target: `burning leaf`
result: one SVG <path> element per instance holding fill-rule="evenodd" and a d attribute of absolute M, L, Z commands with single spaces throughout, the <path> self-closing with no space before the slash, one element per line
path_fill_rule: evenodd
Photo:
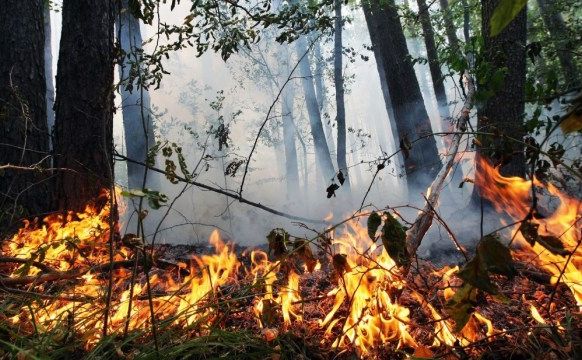
<path fill-rule="evenodd" d="M 382 236 L 381 238 L 384 246 L 391 258 L 395 261 L 398 266 L 403 266 L 410 263 L 410 256 L 408 253 L 406 246 L 406 228 L 399 223 L 389 212 L 385 212 L 386 219 L 382 231 Z"/>
<path fill-rule="evenodd" d="M 375 239 L 375 235 L 378 228 L 381 224 L 381 217 L 378 213 L 374 212 L 369 216 L 369 217 L 367 221 L 367 229 L 369 237 L 373 240 Z"/>
<path fill-rule="evenodd" d="M 404 158 L 407 159 L 410 157 L 410 151 L 412 148 L 412 144 L 408 138 L 407 135 L 404 135 L 400 140 L 400 149 L 402 150 Z"/>
<path fill-rule="evenodd" d="M 455 322 L 455 331 L 461 331 L 470 319 L 475 307 L 477 290 L 469 284 L 465 284 L 458 289 L 451 299 L 447 302 L 446 307 L 447 312 Z"/>
<path fill-rule="evenodd" d="M 344 175 L 341 170 L 340 170 L 337 175 L 337 178 L 341 186 L 342 185 L 343 185 L 345 181 L 345 179 Z"/>
<path fill-rule="evenodd" d="M 335 254 L 332 259 L 332 262 L 333 266 L 337 273 L 341 275 L 343 275 L 343 274 L 351 271 L 351 268 L 347 261 L 347 255 L 343 254 Z"/>
<path fill-rule="evenodd" d="M 327 193 L 327 197 L 328 199 L 332 197 L 332 196 L 335 197 L 335 191 L 339 189 L 339 185 L 333 183 L 326 189 Z"/>
<path fill-rule="evenodd" d="M 571 253 L 565 249 L 563 244 L 557 237 L 549 235 L 539 235 L 538 231 L 539 225 L 528 221 L 524 221 L 521 225 L 519 229 L 523 236 L 530 245 L 533 246 L 538 243 L 552 253 L 557 255 L 566 256 Z"/>
<path fill-rule="evenodd" d="M 134 234 L 130 233 L 126 233 L 123 237 L 122 240 L 122 244 L 127 247 L 132 248 L 136 247 L 143 246 L 143 242 L 142 238 Z"/>
<path fill-rule="evenodd" d="M 267 237 L 269 249 L 269 255 L 273 255 L 276 259 L 280 258 L 286 254 L 288 250 L 286 244 L 289 239 L 289 235 L 284 229 L 279 228 L 271 230 Z"/>
<path fill-rule="evenodd" d="M 308 240 L 304 239 L 299 239 L 294 242 L 294 251 L 304 262 L 309 272 L 313 272 L 314 269 L 317 264 L 317 260 L 313 254 Z"/>

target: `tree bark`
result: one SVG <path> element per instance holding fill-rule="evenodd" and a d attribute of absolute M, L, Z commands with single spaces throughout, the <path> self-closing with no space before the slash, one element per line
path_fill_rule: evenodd
<path fill-rule="evenodd" d="M 323 179 L 326 184 L 334 177 L 335 173 L 334 167 L 326 140 L 322 124 L 321 114 L 318 106 L 313 77 L 309 62 L 309 56 L 308 54 L 300 61 L 299 69 L 305 97 L 306 105 L 308 113 L 311 131 L 314 143 L 316 161 L 323 174 Z M 297 40 L 297 50 L 299 59 L 310 50 L 304 37 L 302 37 Z"/>
<path fill-rule="evenodd" d="M 128 0 L 121 0 L 121 8 L 117 18 L 117 26 L 120 45 L 124 55 L 123 62 L 119 68 L 121 84 L 120 88 L 122 104 L 123 121 L 127 156 L 133 159 L 146 160 L 149 150 L 155 143 L 153 118 L 150 106 L 150 99 L 149 92 L 139 84 L 140 79 L 139 68 L 135 66 L 142 61 L 142 39 L 139 20 L 129 11 Z M 129 162 L 127 166 L 129 188 L 151 187 L 154 183 L 150 177 L 144 185 L 145 168 Z M 130 78 L 134 77 L 133 82 Z"/>
<path fill-rule="evenodd" d="M 48 1 L 44 1 L 44 54 L 46 86 L 46 95 L 47 125 L 49 136 L 49 148 L 52 148 L 52 136 L 55 120 L 54 108 L 55 94 L 53 68 L 51 23 L 50 20 L 50 5 Z"/>
<path fill-rule="evenodd" d="M 564 20 L 560 12 L 555 9 L 555 5 L 545 0 L 537 0 L 543 21 L 554 43 L 556 49 L 556 53 L 561 65 L 565 81 L 568 87 L 576 87 L 581 85 L 580 75 L 572 56 L 572 52 L 570 50 L 573 46 L 567 42 L 571 37 L 568 33 Z"/>
<path fill-rule="evenodd" d="M 525 162 L 524 149 L 522 145 L 505 137 L 509 137 L 522 141 L 525 134 L 523 123 L 523 116 L 525 108 L 526 42 L 526 9 L 523 9 L 501 33 L 494 37 L 490 37 L 490 23 L 491 17 L 500 0 L 483 0 L 482 5 L 482 33 L 484 37 L 484 55 L 486 60 L 492 67 L 491 74 L 505 69 L 504 85 L 497 89 L 492 89 L 490 84 L 485 84 L 481 87 L 481 91 L 495 91 L 493 96 L 488 99 L 478 113 L 478 131 L 485 132 L 497 132 L 501 135 L 494 138 L 488 137 L 478 137 L 479 145 L 476 156 L 476 172 L 482 171 L 480 157 L 486 157 L 495 165 L 500 165 L 502 176 L 525 176 Z"/>
<path fill-rule="evenodd" d="M 435 41 L 434 32 L 431 22 L 429 10 L 425 0 L 417 0 L 419 11 L 419 16 L 426 48 L 429 68 L 431 75 L 433 87 L 441 120 L 445 122 L 442 129 L 447 129 L 448 125 L 446 124 L 450 115 L 448 108 L 448 103 L 444 83 L 444 78 L 442 74 Z"/>
<path fill-rule="evenodd" d="M 440 9 L 443 15 L 444 25 L 446 34 L 449 44 L 451 51 L 455 52 L 460 50 L 459 40 L 456 32 L 456 28 L 453 21 L 450 11 L 449 4 L 449 0 L 440 0 Z M 422 2 L 426 3 L 425 1 Z"/>
<path fill-rule="evenodd" d="M 283 91 L 282 98 L 282 111 L 283 133 L 283 138 L 285 153 L 285 171 L 287 190 L 287 195 L 288 199 L 296 199 L 299 194 L 299 185 L 298 162 L 295 138 L 295 128 L 293 111 L 294 105 L 294 85 L 290 82 Z M 284 44 L 281 51 L 282 58 L 285 62 L 286 73 L 290 73 L 290 56 L 288 46 Z"/>
<path fill-rule="evenodd" d="M 49 151 L 49 140 L 46 113 L 46 91 L 45 74 L 43 0 L 4 0 L 0 12 L 0 164 L 6 165 L 50 167 L 50 162 L 47 158 Z M 8 170 L 0 176 L 0 224 L 6 225 L 22 215 L 41 214 L 50 208 L 48 178 L 32 171 L 18 171 Z"/>
<path fill-rule="evenodd" d="M 404 33 L 393 0 L 388 0 L 384 6 L 375 1 L 363 2 L 364 10 L 367 14 L 368 27 L 371 33 L 371 38 L 377 40 L 378 50 L 384 69 L 384 74 L 390 97 L 396 126 L 396 131 L 401 141 L 406 140 L 414 144 L 409 152 L 409 156 L 405 156 L 404 163 L 409 186 L 414 189 L 426 189 L 441 167 L 441 162 L 439 158 L 435 138 L 429 135 L 432 131 L 430 122 L 406 44 Z"/>
<path fill-rule="evenodd" d="M 349 192 L 350 188 L 350 183 L 346 158 L 346 131 L 345 94 L 343 71 L 342 30 L 343 24 L 341 7 L 343 0 L 334 0 L 335 10 L 334 57 L 334 78 L 336 94 L 336 108 L 337 114 L 336 118 L 337 126 L 337 160 L 338 170 L 343 173 L 345 180 L 343 185 Z"/>
<path fill-rule="evenodd" d="M 76 170 L 76 174 L 67 171 L 58 174 L 56 187 L 59 209 L 81 210 L 87 202 L 95 198 L 103 188 L 109 189 L 113 182 L 112 151 L 113 147 L 112 126 L 113 111 L 114 29 L 114 6 L 112 1 L 89 0 L 64 0 L 62 11 L 62 32 L 58 64 L 56 105 L 55 148 L 57 167 Z"/>

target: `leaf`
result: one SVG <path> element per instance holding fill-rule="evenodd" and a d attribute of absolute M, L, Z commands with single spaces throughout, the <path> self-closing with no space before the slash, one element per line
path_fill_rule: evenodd
<path fill-rule="evenodd" d="M 343 185 L 345 181 L 345 179 L 344 175 L 341 170 L 340 170 L 338 174 L 337 173 L 337 178 L 341 186 L 342 185 Z"/>
<path fill-rule="evenodd" d="M 268 243 L 269 249 L 269 255 L 273 255 L 276 259 L 280 258 L 286 254 L 287 254 L 287 248 L 286 244 L 289 239 L 289 234 L 285 230 L 280 228 L 277 228 L 272 230 L 267 236 Z"/>
<path fill-rule="evenodd" d="M 335 197 L 335 191 L 339 189 L 339 185 L 332 183 L 326 190 L 328 199 L 332 197 L 332 196 Z"/>
<path fill-rule="evenodd" d="M 469 284 L 465 284 L 459 288 L 445 306 L 446 311 L 455 322 L 455 332 L 461 331 L 469 320 L 473 312 L 476 305 L 476 298 L 477 290 Z"/>
<path fill-rule="evenodd" d="M 412 148 L 412 144 L 408 138 L 407 135 L 405 135 L 400 139 L 400 143 L 399 145 L 401 150 L 402 150 L 404 158 L 407 159 L 410 157 L 410 151 Z"/>
<path fill-rule="evenodd" d="M 404 266 L 410 263 L 410 256 L 408 253 L 406 246 L 406 230 L 389 212 L 385 212 L 386 219 L 383 226 L 381 239 L 386 250 L 392 259 L 395 261 L 398 266 Z"/>
<path fill-rule="evenodd" d="M 477 253 L 480 259 L 485 266 L 487 271 L 497 274 L 512 277 L 517 273 L 513 265 L 513 260 L 510 253 L 509 248 L 502 244 L 496 234 L 484 236 L 477 248 Z"/>
<path fill-rule="evenodd" d="M 493 37 L 497 36 L 519 13 L 527 4 L 527 0 L 501 0 L 495 9 L 491 18 L 490 23 L 490 36 Z"/>
<path fill-rule="evenodd" d="M 458 277 L 465 281 L 465 283 L 487 292 L 493 294 L 497 294 L 498 290 L 496 286 L 492 283 L 489 276 L 486 268 L 477 255 L 468 262 L 465 265 L 457 274 Z"/>
<path fill-rule="evenodd" d="M 335 254 L 332 258 L 332 263 L 334 268 L 336 272 L 342 275 L 347 272 L 351 272 L 351 268 L 347 261 L 347 255 L 343 254 Z"/>
<path fill-rule="evenodd" d="M 567 134 L 573 132 L 582 130 L 582 112 L 573 112 L 564 117 L 564 118 L 560 123 L 560 127 L 563 133 Z"/>
<path fill-rule="evenodd" d="M 294 252 L 302 259 L 305 264 L 309 273 L 313 272 L 317 264 L 317 260 L 313 254 L 312 250 L 307 239 L 298 239 L 293 244 L 294 248 Z"/>
<path fill-rule="evenodd" d="M 369 237 L 373 240 L 375 239 L 375 235 L 378 228 L 381 224 L 381 217 L 378 213 L 374 212 L 369 216 L 369 217 L 367 221 L 367 229 Z"/>
<path fill-rule="evenodd" d="M 532 246 L 538 243 L 552 253 L 557 255 L 566 256 L 571 253 L 567 250 L 566 250 L 562 242 L 557 237 L 549 235 L 539 235 L 538 231 L 539 225 L 528 221 L 524 221 L 520 226 L 519 230 L 527 242 Z"/>

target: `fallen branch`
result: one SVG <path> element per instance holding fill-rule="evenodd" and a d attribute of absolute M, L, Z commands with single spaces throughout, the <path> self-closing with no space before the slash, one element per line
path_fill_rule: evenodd
<path fill-rule="evenodd" d="M 445 158 L 444 164 L 428 190 L 429 194 L 425 206 L 413 223 L 412 227 L 407 231 L 406 240 L 406 246 L 409 254 L 415 254 L 422 241 L 423 237 L 431 226 L 434 215 L 434 209 L 439 199 L 440 193 L 444 186 L 447 177 L 455 161 L 462 137 L 470 118 L 470 112 L 473 106 L 473 99 L 475 92 L 475 87 L 473 79 L 469 72 L 465 71 L 463 78 L 465 86 L 468 90 L 466 99 L 457 122 L 457 126 L 460 131 L 454 134 L 451 143 L 449 151 Z"/>

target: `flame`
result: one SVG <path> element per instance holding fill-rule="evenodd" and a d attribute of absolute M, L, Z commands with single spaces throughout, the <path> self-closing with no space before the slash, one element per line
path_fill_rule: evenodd
<path fill-rule="evenodd" d="M 395 342 L 399 348 L 405 346 L 416 347 L 416 342 L 409 333 L 410 313 L 409 309 L 400 305 L 394 300 L 394 295 L 406 285 L 396 274 L 396 265 L 384 248 L 378 248 L 369 238 L 365 228 L 356 221 L 351 221 L 348 225 L 348 230 L 332 241 L 337 253 L 346 255 L 347 266 L 349 270 L 340 275 L 337 287 L 327 295 L 335 296 L 334 304 L 331 310 L 319 325 L 326 328 L 326 335 L 331 334 L 331 330 L 340 322 L 334 318 L 341 306 L 346 303 L 348 307 L 348 316 L 341 324 L 341 335 L 335 339 L 333 345 L 341 347 L 353 344 L 361 354 L 367 354 L 374 347 L 387 342 Z"/>
<path fill-rule="evenodd" d="M 582 216 L 580 201 L 569 197 L 551 184 L 545 184 L 535 179 L 527 180 L 517 177 L 503 177 L 497 168 L 492 167 L 486 160 L 481 159 L 480 167 L 482 171 L 476 173 L 476 183 L 482 196 L 491 201 L 498 212 L 504 212 L 511 216 L 515 221 L 520 221 L 526 218 L 529 214 L 532 201 L 532 184 L 535 185 L 536 192 L 547 192 L 551 198 L 559 200 L 559 204 L 556 210 L 550 215 L 544 218 L 535 217 L 530 221 L 538 226 L 539 236 L 553 236 L 561 242 L 569 255 L 561 255 L 553 253 L 537 241 L 531 246 L 519 231 L 519 224 L 512 231 L 520 248 L 513 251 L 515 255 L 532 259 L 541 267 L 552 274 L 552 283 L 555 284 L 559 281 L 567 285 L 572 293 L 579 308 L 582 307 L 582 251 L 580 229 L 578 224 Z"/>
<path fill-rule="evenodd" d="M 279 337 L 280 329 L 288 330 L 299 324 L 316 324 L 323 335 L 323 342 L 342 349 L 353 348 L 362 356 L 370 355 L 374 349 L 388 344 L 397 349 L 412 348 L 419 357 L 432 353 L 424 339 L 415 338 L 419 327 L 411 317 L 414 313 L 402 299 L 415 299 L 430 318 L 431 347 L 465 345 L 496 335 L 493 323 L 485 315 L 486 309 L 475 310 L 462 330 L 456 332 L 452 321 L 440 313 L 441 306 L 453 297 L 455 288 L 460 280 L 454 276 L 460 267 L 445 267 L 432 273 L 440 278 L 436 297 L 441 305 L 431 305 L 402 275 L 397 265 L 382 245 L 377 245 L 368 235 L 366 227 L 358 220 L 350 220 L 330 234 L 333 271 L 329 271 L 328 261 L 317 262 L 315 269 L 320 274 L 334 273 L 336 281 L 327 290 L 327 296 L 314 297 L 322 302 L 317 305 L 319 317 L 309 320 L 303 306 L 314 299 L 302 299 L 301 293 L 307 283 L 301 274 L 307 273 L 307 267 L 295 264 L 293 259 L 270 260 L 267 253 L 257 250 L 242 255 L 250 257 L 250 264 L 239 260 L 233 246 L 224 243 L 217 230 L 208 238 L 215 251 L 211 254 L 191 256 L 188 275 L 184 276 L 178 271 L 149 271 L 149 288 L 141 265 L 140 275 L 132 286 L 132 269 L 136 254 L 145 254 L 143 244 L 129 245 L 117 239 L 118 227 L 112 219 L 108 192 L 104 192 L 93 204 L 87 205 L 84 212 L 52 215 L 40 222 L 28 222 L 8 241 L 2 243 L 2 253 L 19 260 L 10 268 L 9 279 L 44 276 L 48 274 L 70 274 L 67 285 L 58 295 L 53 292 L 51 283 L 34 283 L 29 287 L 39 293 L 55 294 L 33 302 L 30 307 L 23 307 L 18 314 L 7 316 L 7 321 L 30 333 L 34 331 L 62 329 L 80 334 L 88 349 L 100 340 L 104 323 L 109 275 L 110 245 L 114 248 L 113 261 L 124 265 L 116 266 L 113 271 L 113 283 L 107 330 L 109 334 L 122 334 L 125 329 L 147 331 L 152 326 L 151 311 L 155 312 L 156 320 L 179 327 L 196 330 L 197 335 L 207 332 L 212 324 L 220 324 L 220 301 L 225 288 L 238 287 L 243 281 L 253 298 L 243 305 L 254 317 L 263 337 L 269 342 Z M 580 204 L 553 187 L 534 180 L 536 187 L 542 188 L 561 202 L 555 212 L 546 218 L 535 218 L 530 221 L 539 227 L 539 235 L 559 238 L 569 255 L 556 255 L 538 243 L 531 245 L 521 236 L 517 227 L 512 230 L 520 246 L 513 250 L 515 256 L 532 260 L 552 275 L 553 283 L 562 282 L 570 288 L 579 306 L 582 302 L 582 250 L 577 222 L 580 218 Z M 528 215 L 533 181 L 502 177 L 495 168 L 484 163 L 476 181 L 483 196 L 492 201 L 496 209 L 507 213 L 516 220 L 522 220 Z M 537 323 L 545 324 L 536 307 L 531 304 L 530 313 Z M 185 270 L 188 265 L 180 265 L 179 269 Z"/>

